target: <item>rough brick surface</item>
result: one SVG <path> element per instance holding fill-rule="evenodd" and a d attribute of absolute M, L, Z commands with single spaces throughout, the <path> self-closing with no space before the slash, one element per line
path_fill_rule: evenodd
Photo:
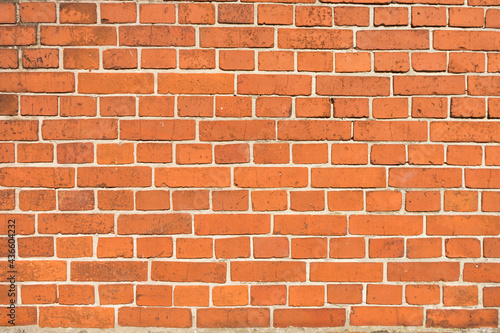
<path fill-rule="evenodd" d="M 500 286 L 500 0 L 138 0 L 134 1 L 60 0 L 0 1 L 0 292 L 0 332 L 10 327 L 7 304 L 16 303 L 16 327 L 29 330 L 66 328 L 144 331 L 171 329 L 233 330 L 237 328 L 355 332 L 388 331 L 436 332 L 477 329 L 499 331 Z M 15 220 L 15 296 L 9 295 L 9 220 Z"/>

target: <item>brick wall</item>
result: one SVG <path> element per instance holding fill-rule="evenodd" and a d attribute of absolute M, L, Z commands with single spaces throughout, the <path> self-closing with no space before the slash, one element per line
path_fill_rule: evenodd
<path fill-rule="evenodd" d="M 238 2 L 86 2 L 81 1 L 0 3 L 0 231 L 0 276 L 0 325 L 9 326 L 10 301 L 16 302 L 16 326 L 102 328 L 147 327 L 183 328 L 282 327 L 324 327 L 360 331 L 409 328 L 431 332 L 444 328 L 498 328 L 500 300 L 500 75 L 500 0 L 242 0 Z M 8 297 L 8 220 L 16 220 L 16 296 Z"/>

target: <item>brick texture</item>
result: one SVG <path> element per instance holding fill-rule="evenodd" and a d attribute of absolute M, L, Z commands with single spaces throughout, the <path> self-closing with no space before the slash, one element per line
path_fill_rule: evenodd
<path fill-rule="evenodd" d="M 61 328 L 146 331 L 166 329 L 212 330 L 309 328 L 321 331 L 395 331 L 436 332 L 476 329 L 492 332 L 499 330 L 500 288 L 500 6 L 499 0 L 258 0 L 166 1 L 29 0 L 0 2 L 0 289 L 0 332 L 10 328 L 7 305 L 16 302 L 16 327 L 28 330 Z M 15 296 L 8 296 L 9 220 L 16 220 Z"/>

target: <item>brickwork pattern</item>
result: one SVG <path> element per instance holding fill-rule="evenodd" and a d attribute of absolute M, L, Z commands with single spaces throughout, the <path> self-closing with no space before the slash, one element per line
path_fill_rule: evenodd
<path fill-rule="evenodd" d="M 0 164 L 0 276 L 8 275 L 8 219 L 16 219 L 17 326 L 52 328 L 237 328 L 327 327 L 347 330 L 416 329 L 430 332 L 456 328 L 499 328 L 500 288 L 500 0 L 232 0 L 211 2 L 193 1 L 115 1 L 0 2 Z M 0 325 L 8 326 L 8 283 L 0 283 Z"/>

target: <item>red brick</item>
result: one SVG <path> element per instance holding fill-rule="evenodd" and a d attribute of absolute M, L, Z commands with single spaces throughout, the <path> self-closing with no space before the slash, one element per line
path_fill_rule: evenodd
<path fill-rule="evenodd" d="M 263 24 L 268 25 L 289 25 L 293 23 L 293 14 L 294 16 L 293 6 L 289 5 L 269 4 L 258 4 L 258 16 L 257 20 L 259 25 Z"/>
<path fill-rule="evenodd" d="M 56 8 L 55 3 L 50 2 L 44 3 L 39 2 L 29 3 L 21 3 L 19 7 L 20 18 L 21 22 L 26 23 L 51 23 L 56 22 Z"/>
<path fill-rule="evenodd" d="M 363 295 L 363 285 L 359 284 L 327 284 L 327 302 L 333 304 L 358 304 L 362 302 Z"/>
<path fill-rule="evenodd" d="M 440 193 L 436 191 L 412 191 L 406 193 L 406 211 L 414 211 L 416 212 L 421 211 L 439 211 L 441 207 L 441 202 Z"/>
<path fill-rule="evenodd" d="M 59 51 L 56 49 L 24 49 L 23 52 L 22 62 L 24 68 L 58 68 L 59 64 Z"/>
<path fill-rule="evenodd" d="M 367 27 L 370 23 L 370 9 L 367 7 L 358 7 L 338 6 L 340 7 L 335 7 L 334 11 L 334 15 L 335 25 L 340 26 L 362 26 Z"/>
<path fill-rule="evenodd" d="M 278 190 L 274 191 L 273 190 L 269 191 L 252 191 L 252 210 L 257 211 L 282 211 L 287 209 L 288 205 L 287 199 L 287 195 L 286 191 Z"/>
<path fill-rule="evenodd" d="M 424 282 L 439 281 L 458 281 L 460 273 L 460 264 L 457 262 L 405 262 L 397 263 L 388 263 L 387 272 L 387 277 L 388 281 L 420 281 Z"/>
<path fill-rule="evenodd" d="M 454 168 L 402 168 L 398 169 L 392 167 L 389 171 L 389 186 L 397 187 L 418 188 L 443 188 L 458 187 L 462 186 L 462 173 L 460 169 Z"/>
<path fill-rule="evenodd" d="M 88 285 L 58 285 L 59 294 L 58 303 L 62 305 L 89 305 L 95 303 L 94 290 L 94 286 Z"/>
<path fill-rule="evenodd" d="M 383 284 L 385 285 L 367 284 L 367 304 L 374 304 L 395 305 L 402 304 L 402 296 L 403 290 L 402 286 L 398 285 L 391 285 Z"/>
<path fill-rule="evenodd" d="M 347 140 L 351 138 L 351 126 L 350 122 L 344 121 L 320 120 L 282 120 L 278 122 L 278 139 L 282 140 L 301 141 Z"/>
<path fill-rule="evenodd" d="M 5 167 L 0 169 L 0 185 L 7 187 L 36 187 L 59 188 L 69 188 L 74 186 L 75 170 L 72 168 L 62 168 L 40 167 L 36 168 L 22 167 Z"/>
<path fill-rule="evenodd" d="M 329 245 L 329 258 L 338 258 L 342 259 L 351 258 L 365 258 L 365 239 L 362 237 L 345 237 L 341 238 L 331 238 Z"/>
<path fill-rule="evenodd" d="M 206 74 L 176 73 L 163 73 L 158 75 L 158 93 L 187 94 L 232 94 L 234 91 L 234 74 Z"/>
<path fill-rule="evenodd" d="M 266 27 L 201 27 L 199 31 L 200 46 L 204 48 L 210 47 L 223 48 L 251 48 L 272 47 L 274 44 L 274 29 Z"/>
<path fill-rule="evenodd" d="M 212 162 L 212 146 L 209 144 L 176 144 L 176 164 L 206 164 Z"/>
<path fill-rule="evenodd" d="M 482 203 L 481 210 L 485 212 L 496 211 L 500 211 L 500 193 L 496 192 L 482 192 Z"/>
<path fill-rule="evenodd" d="M 326 72 L 333 72 L 333 54 L 330 52 L 297 52 L 297 67 L 298 71 Z"/>
<path fill-rule="evenodd" d="M 200 235 L 231 235 L 254 234 L 265 234 L 270 232 L 270 215 L 264 214 L 211 214 L 200 214 L 195 216 L 195 234 Z"/>
<path fill-rule="evenodd" d="M 347 164 L 368 164 L 368 147 L 366 144 L 356 143 L 350 143 L 348 144 L 332 144 L 331 157 L 331 163 L 334 164 L 344 165 Z"/>
<path fill-rule="evenodd" d="M 292 149 L 292 155 L 293 163 L 298 164 L 309 164 L 328 163 L 328 144 L 293 144 Z"/>
<path fill-rule="evenodd" d="M 56 242 L 57 256 L 60 258 L 68 258 L 91 257 L 93 254 L 93 241 L 91 236 L 83 236 L 79 237 L 57 237 Z"/>
<path fill-rule="evenodd" d="M 447 13 L 446 7 L 424 7 L 414 6 L 411 10 L 411 21 L 412 27 L 431 26 L 447 26 Z"/>
<path fill-rule="evenodd" d="M 345 263 L 323 262 L 314 262 L 310 264 L 310 280 L 313 281 L 338 282 L 381 282 L 383 275 L 383 268 L 382 263 Z"/>
<path fill-rule="evenodd" d="M 374 14 L 374 26 L 404 26 L 408 25 L 408 8 L 400 7 L 375 7 Z"/>
<path fill-rule="evenodd" d="M 444 198 L 444 211 L 452 211 L 469 212 L 478 210 L 478 193 L 474 191 L 445 191 Z"/>
<path fill-rule="evenodd" d="M 405 298 L 407 303 L 413 305 L 439 304 L 440 300 L 440 287 L 436 285 L 407 285 L 405 288 Z"/>
<path fill-rule="evenodd" d="M 96 328 L 110 328 L 114 327 L 114 311 L 112 308 L 92 307 L 63 306 L 59 307 L 52 307 L 41 307 L 39 315 L 39 327 L 69 327 Z"/>
<path fill-rule="evenodd" d="M 105 284 L 103 285 L 99 285 L 99 298 L 101 305 L 121 304 L 125 304 L 132 303 L 134 299 L 133 285 L 129 284 Z"/>
<path fill-rule="evenodd" d="M 285 305 L 287 301 L 287 289 L 285 285 L 251 285 L 250 288 L 250 304 L 254 306 Z"/>
<path fill-rule="evenodd" d="M 227 238 L 215 239 L 215 254 L 216 258 L 250 258 L 250 237 L 234 237 L 232 238 Z"/>
<path fill-rule="evenodd" d="M 19 193 L 19 208 L 23 211 L 31 211 L 29 210 L 38 211 L 44 211 L 55 210 L 56 206 L 56 198 L 54 190 L 32 190 L 26 191 L 24 190 Z"/>
<path fill-rule="evenodd" d="M 415 71 L 430 72 L 439 72 L 446 71 L 447 67 L 447 54 L 444 52 L 435 52 L 429 53 L 421 52 L 417 52 L 412 54 L 412 67 Z"/>
<path fill-rule="evenodd" d="M 190 309 L 176 308 L 152 307 L 121 307 L 118 312 L 118 319 L 117 321 L 120 326 L 147 327 L 160 327 L 183 328 L 187 328 L 192 327 L 192 315 Z"/>
<path fill-rule="evenodd" d="M 293 187 L 304 187 L 308 185 L 307 168 L 297 167 L 236 167 L 234 170 L 234 182 L 235 186 L 243 188 L 253 187 L 264 188 Z"/>
<path fill-rule="evenodd" d="M 38 223 L 38 232 L 44 234 L 55 234 L 59 233 L 64 234 L 84 234 L 105 233 L 109 233 L 113 231 L 114 220 L 112 214 L 81 214 L 59 213 L 57 214 L 39 214 Z"/>
<path fill-rule="evenodd" d="M 94 26 L 41 26 L 40 39 L 42 45 L 80 46 L 95 46 L 116 45 L 117 41 L 116 31 L 116 27 Z"/>
<path fill-rule="evenodd" d="M 483 309 L 475 310 L 450 310 L 428 309 L 427 314 L 426 327 L 456 328 L 494 327 L 498 327 L 498 314 L 496 310 Z"/>
<path fill-rule="evenodd" d="M 269 327 L 270 323 L 270 316 L 269 309 L 263 308 L 244 308 L 224 309 L 226 308 L 217 309 L 211 308 L 213 309 L 197 309 L 197 326 L 203 328 L 225 328 L 248 327 Z"/>
<path fill-rule="evenodd" d="M 75 140 L 98 139 L 116 139 L 118 135 L 118 122 L 114 119 L 63 119 L 61 120 L 44 120 L 42 127 L 42 137 L 47 140 Z"/>
<path fill-rule="evenodd" d="M 114 94 L 118 93 L 129 94 L 146 94 L 154 92 L 154 77 L 152 73 L 80 73 L 78 79 L 79 93 L 94 94 Z"/>
<path fill-rule="evenodd" d="M 444 164 L 444 147 L 440 145 L 432 145 L 425 144 L 421 145 L 408 145 L 408 163 L 415 165 L 440 165 Z"/>
<path fill-rule="evenodd" d="M 75 79 L 73 73 L 65 72 L 5 72 L 0 74 L 0 92 L 9 92 L 13 91 L 22 92 L 47 93 L 54 92 L 74 92 L 75 88 Z"/>
<path fill-rule="evenodd" d="M 351 215 L 349 225 L 351 234 L 380 235 L 418 235 L 422 233 L 423 229 L 422 216 L 405 216 L 405 217 L 393 215 Z"/>
<path fill-rule="evenodd" d="M 463 280 L 466 282 L 491 282 L 498 283 L 500 279 L 499 278 L 500 266 L 496 263 L 475 263 L 471 264 L 465 264 L 464 269 L 464 275 Z"/>
<path fill-rule="evenodd" d="M 369 258 L 396 258 L 404 256 L 404 239 L 400 238 L 385 238 L 383 239 L 370 239 L 369 244 Z"/>
<path fill-rule="evenodd" d="M 499 303 L 500 292 L 500 288 L 496 287 L 485 287 L 483 290 L 483 303 L 485 307 L 497 306 Z"/>
<path fill-rule="evenodd" d="M 374 52 L 374 68 L 375 72 L 408 72 L 410 68 L 409 54 L 404 52 Z"/>
<path fill-rule="evenodd" d="M 131 261 L 93 261 L 84 262 L 71 262 L 71 281 L 91 281 L 110 282 L 121 281 L 119 282 L 128 281 L 145 281 L 147 278 L 147 262 Z"/>
<path fill-rule="evenodd" d="M 0 22 L 3 23 L 15 23 L 16 21 L 16 7 L 15 3 L 5 3 L 0 5 L 1 12 L 0 17 Z"/>
<path fill-rule="evenodd" d="M 301 238 L 299 239 L 292 239 L 292 245 L 291 243 L 292 253 L 292 258 L 298 258 L 302 259 L 313 258 L 326 258 L 328 254 L 328 243 L 326 238 Z"/>
<path fill-rule="evenodd" d="M 176 10 L 174 4 L 140 4 L 139 17 L 139 21 L 142 23 L 175 23 L 176 17 Z"/>
<path fill-rule="evenodd" d="M 266 52 L 259 52 L 258 59 L 258 66 L 259 70 L 264 71 L 294 71 L 294 53 L 289 51 L 268 51 Z"/>
<path fill-rule="evenodd" d="M 332 8 L 325 6 L 296 6 L 295 9 L 295 26 L 304 26 L 308 27 L 315 26 L 324 26 L 331 27 L 333 22 L 332 17 Z"/>
<path fill-rule="evenodd" d="M 305 75 L 281 75 L 259 74 L 238 74 L 237 90 L 238 94 L 253 95 L 290 95 L 294 96 L 303 95 L 311 95 L 312 77 Z"/>
<path fill-rule="evenodd" d="M 427 217 L 427 235 L 497 235 L 500 229 L 500 225 L 498 225 L 499 217 L 492 215 L 484 215 L 480 216 L 468 215 L 442 215 L 438 216 L 431 216 Z"/>
<path fill-rule="evenodd" d="M 48 162 L 52 162 L 54 158 L 54 148 L 52 144 L 40 143 L 19 143 L 17 147 L 17 161 L 21 163 L 27 163 Z"/>
<path fill-rule="evenodd" d="M 210 3 L 211 4 L 199 3 L 178 3 L 178 9 L 179 23 L 184 24 L 215 24 L 215 5 Z"/>
<path fill-rule="evenodd" d="M 247 190 L 236 190 L 231 191 L 212 191 L 212 209 L 215 211 L 244 211 L 248 210 L 249 195 Z"/>
<path fill-rule="evenodd" d="M 101 23 L 129 23 L 136 22 L 137 18 L 136 5 L 132 3 L 106 3 L 100 5 L 101 13 Z"/>
<path fill-rule="evenodd" d="M 233 281 L 258 282 L 304 282 L 306 279 L 306 263 L 298 261 L 236 261 L 231 263 L 231 278 Z"/>
<path fill-rule="evenodd" d="M 176 244 L 176 257 L 181 259 L 192 258 L 211 258 L 213 255 L 213 240 L 208 238 L 178 238 Z"/>
<path fill-rule="evenodd" d="M 143 49 L 141 53 L 141 68 L 154 69 L 169 69 L 177 67 L 177 60 L 176 51 L 171 49 Z"/>
<path fill-rule="evenodd" d="M 9 94 L 2 94 L 4 95 L 0 95 L 0 115 L 17 115 L 19 110 L 18 103 L 18 97 L 17 95 Z M 16 53 L 16 57 L 17 59 L 17 55 Z M 56 110 L 55 114 L 57 114 Z M 1 67 L 1 62 L 0 65 Z M 57 99 L 56 102 L 57 104 Z M 56 109 L 57 110 L 57 106 Z"/>
<path fill-rule="evenodd" d="M 117 233 L 121 235 L 131 235 L 135 234 L 154 235 L 177 234 L 186 234 L 191 232 L 191 215 L 177 213 L 173 214 L 143 214 L 129 214 L 131 215 L 121 214 L 118 218 L 117 224 L 118 228 Z"/>
<path fill-rule="evenodd" d="M 18 240 L 18 253 L 19 257 L 54 257 L 54 241 L 53 237 L 25 237 Z"/>
<path fill-rule="evenodd" d="M 450 30 L 448 31 L 442 30 L 440 31 L 434 31 L 433 42 L 434 48 L 437 50 L 464 50 L 487 51 L 498 51 L 500 48 L 497 44 L 500 39 L 500 34 L 495 31 L 478 31 L 456 30 Z"/>
<path fill-rule="evenodd" d="M 218 7 L 218 19 L 217 19 L 219 23 L 234 24 L 254 24 L 254 6 L 250 4 L 219 4 Z"/>
<path fill-rule="evenodd" d="M 210 205 L 209 200 L 209 190 L 180 190 L 178 191 L 174 191 L 172 194 L 173 210 L 204 210 L 209 209 Z"/>
<path fill-rule="evenodd" d="M 61 96 L 60 99 L 60 116 L 72 117 L 73 116 L 82 116 L 95 117 L 97 113 L 97 99 L 92 97 L 76 96 Z"/>
<path fill-rule="evenodd" d="M 404 145 L 398 144 L 386 144 L 380 145 L 375 143 L 372 147 L 370 157 L 372 164 L 397 165 L 404 164 L 406 163 L 406 149 Z"/>
<path fill-rule="evenodd" d="M 237 306 L 248 305 L 248 286 L 235 285 L 237 286 L 214 286 L 212 290 L 212 301 L 214 306 Z"/>
<path fill-rule="evenodd" d="M 304 28 L 299 29 L 297 28 L 290 29 L 284 28 L 278 28 L 278 48 L 295 49 L 350 49 L 353 45 L 353 36 L 352 31 L 336 29 Z"/>
<path fill-rule="evenodd" d="M 445 240 L 445 251 L 446 257 L 451 258 L 479 258 L 481 255 L 481 245 L 479 240 L 472 238 L 451 238 Z"/>
<path fill-rule="evenodd" d="M 168 237 L 142 237 L 137 239 L 137 258 L 171 257 L 173 253 L 173 243 L 172 238 Z"/>
<path fill-rule="evenodd" d="M 88 24 L 97 23 L 97 8 L 96 4 L 92 3 L 61 3 L 59 7 L 59 17 L 60 23 L 84 24 Z"/>
<path fill-rule="evenodd" d="M 26 285 L 22 287 L 21 293 L 21 297 L 23 304 L 49 304 L 57 302 L 57 285 L 53 284 L 48 284 L 40 285 Z"/>
<path fill-rule="evenodd" d="M 140 306 L 172 306 L 172 286 L 156 285 L 138 285 L 136 288 L 136 304 Z"/>
<path fill-rule="evenodd" d="M 425 30 L 400 30 L 388 31 L 366 30 L 364 31 L 360 31 L 356 33 L 357 48 L 364 50 L 381 50 L 402 49 L 409 50 L 428 49 L 430 44 L 429 41 L 429 33 Z"/>
<path fill-rule="evenodd" d="M 220 69 L 225 70 L 235 70 L 250 71 L 255 70 L 255 64 L 254 51 L 250 50 L 219 50 L 219 65 Z"/>
<path fill-rule="evenodd" d="M 59 164 L 63 164 L 76 163 L 74 164 L 90 163 L 94 161 L 94 147 L 92 143 L 68 143 L 64 144 L 57 144 L 57 161 Z"/>
<path fill-rule="evenodd" d="M 343 96 L 347 95 L 354 96 L 388 96 L 390 92 L 390 82 L 389 78 L 385 77 L 337 76 L 318 76 L 316 80 L 316 93 L 319 95 L 324 95 Z"/>
<path fill-rule="evenodd" d="M 210 293 L 209 286 L 184 286 L 180 285 L 174 287 L 174 306 L 209 306 L 209 301 Z"/>
<path fill-rule="evenodd" d="M 274 225 L 274 234 L 280 234 L 284 235 L 288 234 L 293 235 L 345 235 L 346 233 L 347 221 L 345 216 L 331 216 L 309 215 L 276 215 Z"/>
<path fill-rule="evenodd" d="M 179 52 L 179 67 L 182 69 L 215 69 L 215 50 L 190 50 L 180 49 Z"/>
<path fill-rule="evenodd" d="M 152 263 L 151 272 L 151 279 L 155 281 L 184 282 L 197 282 L 224 283 L 226 280 L 226 263 L 220 262 L 221 263 L 205 262 L 184 262 L 158 261 Z"/>
<path fill-rule="evenodd" d="M 137 49 L 128 49 L 122 48 L 124 49 L 108 49 L 103 51 L 103 69 L 134 69 L 138 67 L 137 53 Z"/>
<path fill-rule="evenodd" d="M 2 26 L 0 29 L 0 45 L 4 46 L 15 45 L 31 45 L 36 44 L 36 35 L 37 35 L 35 26 Z"/>
<path fill-rule="evenodd" d="M 412 259 L 421 258 L 436 258 L 442 256 L 442 242 L 441 238 L 411 238 L 407 240 L 406 249 L 406 253 L 407 257 Z"/>
<path fill-rule="evenodd" d="M 423 316 L 424 318 L 423 308 L 419 307 L 387 307 L 375 306 L 371 307 L 365 306 L 354 306 L 351 310 L 351 324 L 355 326 L 423 326 Z"/>
<path fill-rule="evenodd" d="M 412 97 L 412 117 L 417 118 L 446 118 L 448 114 L 448 103 L 447 98 L 425 97 Z"/>
<path fill-rule="evenodd" d="M 408 111 L 409 107 L 408 104 L 408 100 L 404 98 L 375 98 L 372 103 L 372 110 L 374 118 L 388 119 L 395 118 L 408 118 Z"/>
<path fill-rule="evenodd" d="M 90 70 L 99 68 L 99 49 L 81 48 L 63 48 L 63 65 L 65 69 L 86 69 Z"/>
<path fill-rule="evenodd" d="M 394 95 L 457 95 L 465 93 L 465 76 L 398 76 L 394 78 Z"/>
<path fill-rule="evenodd" d="M 345 317 L 345 309 L 278 309 L 274 311 L 274 327 L 335 327 L 344 326 L 346 318 Z"/>
<path fill-rule="evenodd" d="M 386 184 L 385 169 L 381 168 L 342 168 L 332 168 L 328 169 L 320 168 L 313 168 L 311 171 L 311 184 L 313 188 L 342 188 L 361 187 L 366 188 L 381 187 L 385 187 Z"/>

